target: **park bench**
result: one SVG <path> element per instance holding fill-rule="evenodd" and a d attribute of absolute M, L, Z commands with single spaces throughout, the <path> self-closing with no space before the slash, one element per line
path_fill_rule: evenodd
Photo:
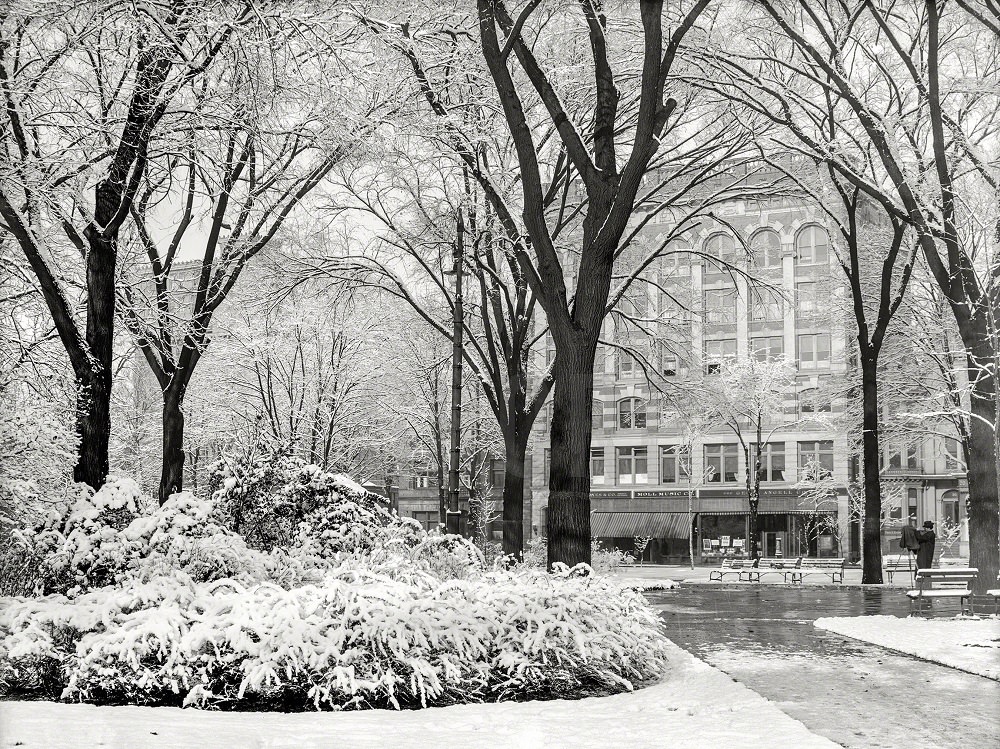
<path fill-rule="evenodd" d="M 750 561 L 750 560 L 726 558 L 722 562 L 721 567 L 710 571 L 709 581 L 722 581 L 725 574 L 736 574 L 741 581 L 743 572 L 756 566 L 758 560 Z"/>
<path fill-rule="evenodd" d="M 974 614 L 972 595 L 970 586 L 978 576 L 978 568 L 949 568 L 919 569 L 916 573 L 916 588 L 907 592 L 913 614 L 915 605 L 917 614 L 922 611 L 923 601 L 931 601 L 935 599 L 956 599 L 960 601 L 961 612 L 965 614 L 965 601 L 969 601 L 969 611 Z"/>
<path fill-rule="evenodd" d="M 788 574 L 794 570 L 799 569 L 803 557 L 789 558 L 777 557 L 779 558 L 760 558 L 756 567 L 744 571 L 740 579 L 745 575 L 748 582 L 760 582 L 762 576 L 770 574 L 780 575 L 786 583 Z"/>
<path fill-rule="evenodd" d="M 893 583 L 893 573 L 901 573 L 907 576 L 908 581 L 912 581 L 912 574 L 916 568 L 916 561 L 911 555 L 901 555 L 894 556 L 887 556 L 883 558 L 883 567 L 886 573 L 888 583 Z"/>
<path fill-rule="evenodd" d="M 788 574 L 792 582 L 802 583 L 806 575 L 820 574 L 830 576 L 833 583 L 842 583 L 846 561 L 846 558 L 803 558 L 798 569 L 790 570 Z"/>

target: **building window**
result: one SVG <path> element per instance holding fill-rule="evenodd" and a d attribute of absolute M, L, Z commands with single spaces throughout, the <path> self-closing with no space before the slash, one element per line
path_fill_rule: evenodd
<path fill-rule="evenodd" d="M 829 398 L 824 397 L 819 387 L 808 387 L 799 391 L 797 395 L 800 414 L 826 413 L 831 412 L 832 406 Z"/>
<path fill-rule="evenodd" d="M 736 259 L 736 244 L 734 238 L 730 235 L 722 233 L 718 233 L 709 237 L 706 241 L 704 246 L 706 254 L 712 257 L 717 258 L 723 263 L 730 264 L 734 264 Z M 709 262 L 707 263 L 709 271 L 719 271 L 723 270 L 718 263 Z"/>
<path fill-rule="evenodd" d="M 590 461 L 591 479 L 592 483 L 597 484 L 601 484 L 605 483 L 605 467 L 604 448 L 591 448 L 591 457 Z"/>
<path fill-rule="evenodd" d="M 498 492 L 502 492 L 505 481 L 505 473 L 506 465 L 504 460 L 500 459 L 494 459 L 491 461 L 490 474 L 490 479 L 492 487 Z"/>
<path fill-rule="evenodd" d="M 749 317 L 752 322 L 775 322 L 783 320 L 783 307 L 781 298 L 776 292 L 768 290 L 755 290 L 751 290 Z"/>
<path fill-rule="evenodd" d="M 766 336 L 764 337 L 753 337 L 750 341 L 754 356 L 762 362 L 776 359 L 784 355 L 784 340 L 782 336 Z"/>
<path fill-rule="evenodd" d="M 833 441 L 804 441 L 798 443 L 798 465 L 800 470 L 808 467 L 810 463 L 817 463 L 827 477 L 833 474 Z"/>
<path fill-rule="evenodd" d="M 648 477 L 647 456 L 647 447 L 619 447 L 617 451 L 618 473 L 618 481 L 623 484 L 634 483 L 645 483 Z"/>
<path fill-rule="evenodd" d="M 737 351 L 737 343 L 735 339 L 723 339 L 721 340 L 711 340 L 705 341 L 705 351 L 704 355 L 705 367 L 705 373 L 709 375 L 714 374 L 719 374 L 723 363 L 736 357 Z"/>
<path fill-rule="evenodd" d="M 799 368 L 804 370 L 829 368 L 831 359 L 831 340 L 829 334 L 798 335 L 798 348 Z"/>
<path fill-rule="evenodd" d="M 436 511 L 412 511 L 410 516 L 422 526 L 427 531 L 433 531 L 439 523 L 439 513 Z"/>
<path fill-rule="evenodd" d="M 918 469 L 920 464 L 919 445 L 912 444 L 907 446 L 906 451 L 906 467 L 909 469 Z"/>
<path fill-rule="evenodd" d="M 737 482 L 738 464 L 738 446 L 734 444 L 707 444 L 705 448 L 705 454 L 706 468 L 711 470 L 707 481 L 714 483 L 733 483 Z"/>
<path fill-rule="evenodd" d="M 679 359 L 677 355 L 666 352 L 661 352 L 660 359 L 660 364 L 661 372 L 664 377 L 673 377 L 677 376 L 679 365 Z"/>
<path fill-rule="evenodd" d="M 823 228 L 815 225 L 811 225 L 803 228 L 798 234 L 795 241 L 796 261 L 803 264 L 829 264 L 829 241 L 827 233 Z"/>
<path fill-rule="evenodd" d="M 908 488 L 907 492 L 908 518 L 914 521 L 918 521 L 918 490 L 915 488 Z"/>
<path fill-rule="evenodd" d="M 661 447 L 661 483 L 686 483 L 690 481 L 691 469 L 690 451 L 687 445 L 673 445 Z"/>
<path fill-rule="evenodd" d="M 436 473 L 433 469 L 428 469 L 424 470 L 418 470 L 408 477 L 408 487 L 411 489 L 419 489 L 436 487 L 438 484 Z"/>
<path fill-rule="evenodd" d="M 946 523 L 953 525 L 958 525 L 960 521 L 958 496 L 956 490 L 948 490 L 942 494 L 942 520 Z"/>
<path fill-rule="evenodd" d="M 618 415 L 618 424 L 620 429 L 642 429 L 646 428 L 646 417 L 645 404 L 639 398 L 627 398 L 619 402 Z"/>
<path fill-rule="evenodd" d="M 632 356 L 622 351 L 616 352 L 616 375 L 617 379 L 625 379 L 634 376 L 637 372 L 636 360 Z"/>
<path fill-rule="evenodd" d="M 704 291 L 704 298 L 705 322 L 713 324 L 723 324 L 736 323 L 736 288 L 728 287 L 719 289 L 708 289 Z"/>
<path fill-rule="evenodd" d="M 603 416 L 604 402 L 599 400 L 594 399 L 592 403 L 592 429 L 594 431 L 603 429 Z"/>
<path fill-rule="evenodd" d="M 784 443 L 770 443 L 762 447 L 760 455 L 760 461 L 761 465 L 759 470 L 758 475 L 760 481 L 772 481 L 777 482 L 784 481 L 785 463 L 785 447 Z"/>
<path fill-rule="evenodd" d="M 756 266 L 769 268 L 781 266 L 781 244 L 779 235 L 774 230 L 761 230 L 754 234 L 750 242 Z"/>
<path fill-rule="evenodd" d="M 960 471 L 961 465 L 959 458 L 959 444 L 957 440 L 952 438 L 944 438 L 945 458 L 945 467 L 946 471 Z"/>
<path fill-rule="evenodd" d="M 796 284 L 796 289 L 797 311 L 802 315 L 807 316 L 814 315 L 819 312 L 819 284 L 815 282 L 803 282 Z"/>

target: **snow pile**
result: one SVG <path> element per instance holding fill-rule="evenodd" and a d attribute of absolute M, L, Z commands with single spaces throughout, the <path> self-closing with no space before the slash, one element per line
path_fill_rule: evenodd
<path fill-rule="evenodd" d="M 497 570 L 446 582 L 403 557 L 369 566 L 354 559 L 328 571 L 321 583 L 286 590 L 271 583 L 249 587 L 228 579 L 200 584 L 181 572 L 130 586 L 91 591 L 74 599 L 55 595 L 40 599 L 13 599 L 0 617 L 0 694 L 32 692 L 79 701 L 262 709 L 399 708 L 508 699 L 540 698 L 621 691 L 664 674 L 668 650 L 656 617 L 639 593 L 576 569 L 550 574 L 534 569 Z"/>
<path fill-rule="evenodd" d="M 817 619 L 814 625 L 820 628 L 992 679 L 1000 680 L 1000 620 L 993 618 L 976 619 L 968 618 L 928 619 L 916 617 L 902 618 L 880 615 L 856 617 L 829 617 Z"/>

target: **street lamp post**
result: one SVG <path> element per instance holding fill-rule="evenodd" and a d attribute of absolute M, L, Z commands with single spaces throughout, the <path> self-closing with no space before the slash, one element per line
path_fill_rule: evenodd
<path fill-rule="evenodd" d="M 457 233 L 454 248 L 454 258 L 455 290 L 453 312 L 452 397 L 451 440 L 449 475 L 448 506 L 446 514 L 446 531 L 451 534 L 459 534 L 461 529 L 460 488 L 462 389 L 464 316 L 463 295 L 464 221 L 460 210 L 457 219 Z"/>

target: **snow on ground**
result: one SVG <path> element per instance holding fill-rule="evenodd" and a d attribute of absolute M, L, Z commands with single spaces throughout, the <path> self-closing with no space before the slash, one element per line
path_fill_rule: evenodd
<path fill-rule="evenodd" d="M 1000 681 L 1000 619 L 994 618 L 973 619 L 967 618 L 929 619 L 918 617 L 901 618 L 890 616 L 821 617 L 814 622 L 817 627 L 856 639 L 886 647 L 924 659 Z"/>
<path fill-rule="evenodd" d="M 225 713 L 173 708 L 111 707 L 45 702 L 0 702 L 0 748 L 36 749 L 151 748 L 187 749 L 221 747 L 228 749 L 310 749 L 315 747 L 408 749 L 441 746 L 468 749 L 584 749 L 614 746 L 694 748 L 736 746 L 746 749 L 789 747 L 807 749 L 837 746 L 815 734 L 762 697 L 679 648 L 672 645 L 671 672 L 665 681 L 634 693 L 572 701 L 464 705 L 404 712 L 364 711 L 341 713 Z"/>

